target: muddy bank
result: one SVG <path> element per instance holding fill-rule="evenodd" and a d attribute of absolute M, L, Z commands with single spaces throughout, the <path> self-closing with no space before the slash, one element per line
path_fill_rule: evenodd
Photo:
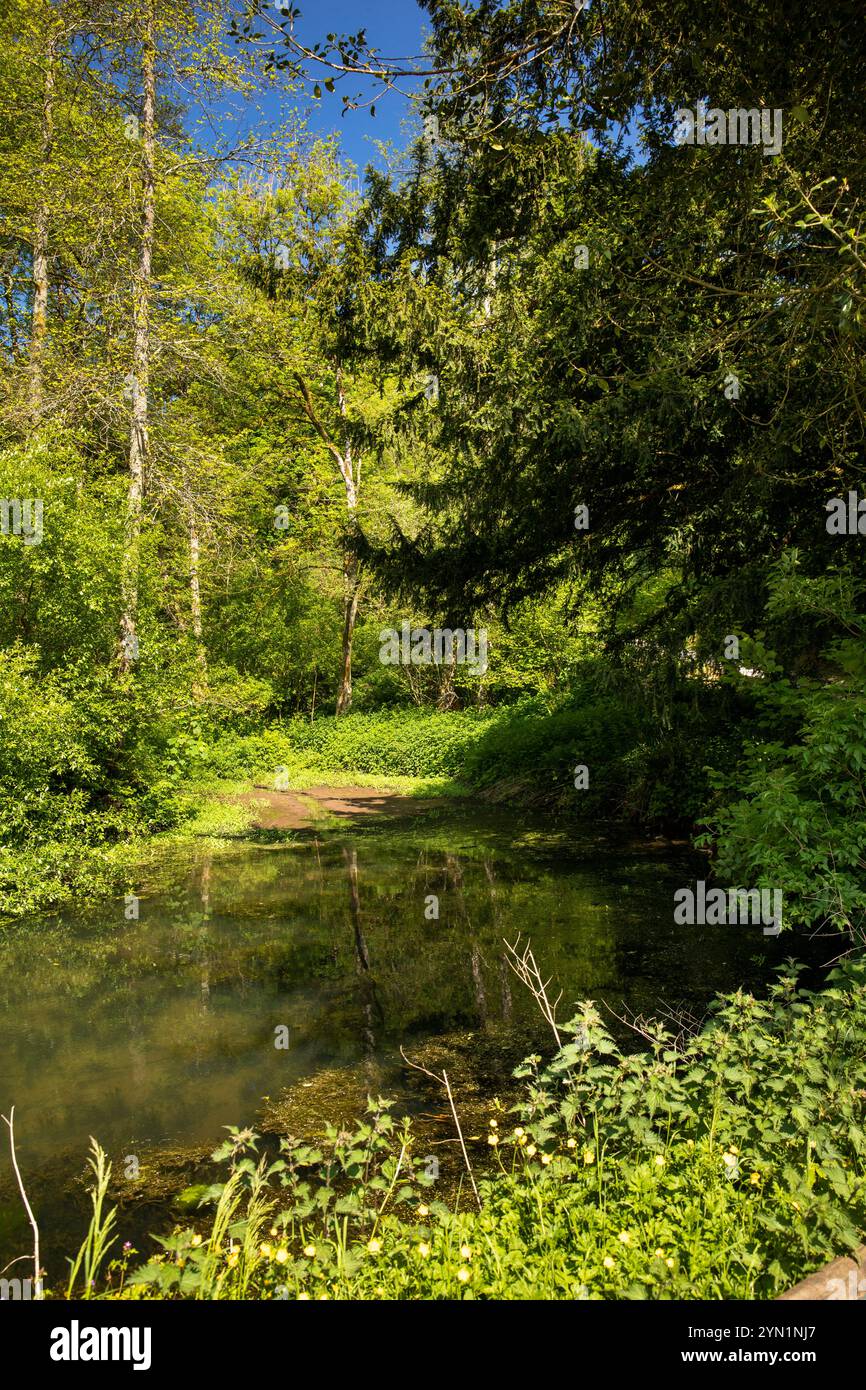
<path fill-rule="evenodd" d="M 256 784 L 252 792 L 233 798 L 235 803 L 249 808 L 254 812 L 253 828 L 265 830 L 288 830 L 308 828 L 330 817 L 352 819 L 374 815 L 405 816 L 427 812 L 442 803 L 433 798 L 416 798 L 372 788 L 328 786 L 315 786 L 302 791 L 279 791 Z"/>

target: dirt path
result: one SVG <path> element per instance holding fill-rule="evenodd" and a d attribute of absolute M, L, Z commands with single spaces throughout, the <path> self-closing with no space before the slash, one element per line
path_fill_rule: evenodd
<path fill-rule="evenodd" d="M 298 829 L 309 827 L 325 812 L 348 819 L 375 814 L 406 815 L 428 810 L 436 803 L 430 799 L 413 798 L 372 788 L 319 786 L 306 789 L 302 792 L 290 791 L 282 792 L 257 785 L 254 790 L 237 798 L 238 803 L 255 809 L 254 826 L 266 830 Z"/>

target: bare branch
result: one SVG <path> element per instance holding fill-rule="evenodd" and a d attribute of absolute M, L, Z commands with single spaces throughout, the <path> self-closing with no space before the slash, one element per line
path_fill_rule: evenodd
<path fill-rule="evenodd" d="M 34 1245 L 35 1296 L 37 1300 L 42 1300 L 42 1289 L 40 1263 L 39 1229 L 25 1190 L 17 1160 L 14 1136 L 14 1105 L 12 1105 L 8 1119 L 5 1115 L 1 1116 L 9 1130 L 11 1156 L 12 1162 L 22 1199 L 33 1231 Z"/>
<path fill-rule="evenodd" d="M 505 959 L 512 970 L 531 993 L 545 1019 L 551 1027 L 557 1044 L 557 1048 L 561 1048 L 562 1042 L 556 1019 L 556 1009 L 562 998 L 562 990 L 552 1004 L 546 992 L 553 978 L 543 981 L 529 941 L 522 953 L 518 953 L 520 934 L 513 945 L 503 938 L 507 953 Z"/>
<path fill-rule="evenodd" d="M 422 1073 L 440 1085 L 444 1085 L 458 1136 L 466 1167 L 479 1210 L 483 1208 L 472 1170 L 456 1110 L 450 1085 L 447 1075 L 443 1068 L 441 1076 L 418 1064 L 412 1063 L 406 1055 L 401 1044 L 400 1050 L 401 1055 L 409 1067 Z"/>

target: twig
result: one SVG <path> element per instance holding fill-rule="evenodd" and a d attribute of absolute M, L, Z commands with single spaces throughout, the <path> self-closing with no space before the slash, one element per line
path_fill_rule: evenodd
<path fill-rule="evenodd" d="M 33 1256 L 35 1275 L 35 1296 L 38 1301 L 42 1299 L 42 1285 L 40 1275 L 40 1261 L 39 1232 L 38 1225 L 27 1197 L 17 1160 L 14 1136 L 14 1105 L 12 1105 L 8 1119 L 5 1115 L 1 1116 L 9 1130 L 11 1156 L 13 1166 L 21 1195 L 34 1235 L 34 1252 Z"/>
<path fill-rule="evenodd" d="M 674 1037 L 667 1035 L 666 1040 L 675 1051 L 683 1051 L 688 1042 L 699 1033 L 703 1022 L 684 1006 L 681 1008 L 669 1007 L 662 1002 L 658 1007 L 660 1016 L 676 1026 L 678 1031 Z M 626 1012 L 619 1014 L 604 1000 L 604 1006 L 613 1018 L 651 1044 L 659 1041 L 658 1033 L 651 1031 L 655 1020 L 640 1014 L 633 1014 L 630 1019 Z"/>
<path fill-rule="evenodd" d="M 506 957 L 507 963 L 520 980 L 529 990 L 539 1007 L 543 1016 L 552 1028 L 558 1049 L 562 1047 L 561 1037 L 556 1021 L 556 1009 L 562 997 L 562 990 L 552 1005 L 547 994 L 547 989 L 551 982 L 552 977 L 543 981 L 529 941 L 521 955 L 517 950 L 520 940 L 519 934 L 513 945 L 503 938 L 508 955 Z"/>
<path fill-rule="evenodd" d="M 412 1063 L 406 1055 L 401 1045 L 400 1050 L 402 1057 L 409 1067 L 416 1070 L 429 1077 L 438 1084 L 444 1085 L 458 1136 L 465 1164 L 479 1210 L 483 1208 L 475 1181 L 456 1110 L 450 1085 L 445 1069 L 440 1076 L 430 1071 L 419 1064 Z"/>
<path fill-rule="evenodd" d="M 378 1211 L 373 1228 L 374 1235 L 380 1217 L 396 1185 L 406 1151 L 405 1142 L 402 1147 L 393 1178 Z"/>

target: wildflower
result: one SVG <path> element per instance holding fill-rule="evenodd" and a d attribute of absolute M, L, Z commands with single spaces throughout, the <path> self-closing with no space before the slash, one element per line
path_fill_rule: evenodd
<path fill-rule="evenodd" d="M 585 1165 L 592 1165 L 595 1161 L 595 1155 L 592 1149 L 587 1148 L 583 1150 L 583 1161 Z"/>
<path fill-rule="evenodd" d="M 378 1239 L 372 1238 L 367 1245 L 367 1250 L 372 1254 L 378 1254 L 381 1250 L 381 1243 Z"/>
<path fill-rule="evenodd" d="M 695 1143 L 694 1139 L 690 1138 L 686 1140 L 687 1147 L 691 1148 L 695 1148 Z"/>
<path fill-rule="evenodd" d="M 751 1173 L 750 1178 L 750 1184 L 757 1185 L 760 1181 L 761 1177 L 760 1172 L 756 1171 Z"/>
<path fill-rule="evenodd" d="M 191 1246 L 195 1248 L 202 1244 L 202 1236 L 197 1233 L 192 1236 L 191 1242 Z"/>
<path fill-rule="evenodd" d="M 534 1144 L 530 1144 L 526 1149 L 527 1156 L 532 1157 L 536 1154 L 537 1148 Z"/>
<path fill-rule="evenodd" d="M 429 1209 L 426 1205 L 422 1204 L 418 1206 L 418 1216 L 425 1217 L 429 1215 Z"/>
<path fill-rule="evenodd" d="M 457 1279 L 462 1283 L 467 1283 L 470 1278 L 470 1272 L 466 1267 L 461 1267 L 457 1272 Z"/>
<path fill-rule="evenodd" d="M 727 1152 L 723 1154 L 723 1163 L 728 1167 L 735 1167 L 737 1164 L 737 1156 L 732 1152 Z"/>
<path fill-rule="evenodd" d="M 267 1243 L 260 1244 L 260 1254 L 265 1258 L 269 1259 L 272 1255 L 272 1249 L 271 1245 Z"/>
<path fill-rule="evenodd" d="M 626 1231 L 620 1231 L 618 1238 L 621 1243 L 627 1246 L 631 1244 L 632 1238 L 630 1232 Z"/>
<path fill-rule="evenodd" d="M 298 1296 L 298 1301 L 309 1301 L 310 1297 L 309 1293 L 305 1292 L 301 1292 Z"/>
<path fill-rule="evenodd" d="M 124 1241 L 122 1249 L 127 1252 L 132 1250 L 132 1241 Z M 196 1239 L 194 1236 L 192 1244 L 196 1244 Z M 200 1236 L 198 1239 L 200 1240 Z"/>
<path fill-rule="evenodd" d="M 418 1253 L 423 1259 L 430 1255 L 430 1245 L 426 1242 L 420 1242 L 417 1247 Z"/>
<path fill-rule="evenodd" d="M 230 1268 L 233 1268 L 238 1263 L 239 1253 L 237 1250 L 232 1250 L 227 1256 L 227 1262 Z"/>
<path fill-rule="evenodd" d="M 540 1160 L 543 1166 L 549 1165 L 551 1161 L 551 1156 L 546 1153 L 541 1153 Z"/>
<path fill-rule="evenodd" d="M 525 1134 L 521 1134 L 518 1139 L 518 1144 L 523 1147 L 527 1146 L 527 1139 Z"/>
<path fill-rule="evenodd" d="M 665 1261 L 667 1268 L 673 1268 L 675 1263 L 673 1257 L 668 1257 Z"/>
<path fill-rule="evenodd" d="M 519 1139 L 526 1133 L 522 1127 L 517 1127 L 514 1131 L 515 1136 Z"/>
<path fill-rule="evenodd" d="M 269 1234 L 273 1237 L 276 1237 L 278 1234 L 278 1229 L 275 1225 L 270 1228 Z"/>
<path fill-rule="evenodd" d="M 328 1300 L 329 1296 L 327 1293 L 323 1293 L 318 1296 L 318 1301 L 323 1301 Z"/>
<path fill-rule="evenodd" d="M 567 1140 L 567 1148 L 572 1150 L 576 1148 L 577 1140 L 572 1137 Z"/>
<path fill-rule="evenodd" d="M 491 1132 L 487 1138 L 488 1145 L 493 1146 L 498 1145 L 499 1139 L 497 1134 Z"/>
<path fill-rule="evenodd" d="M 304 1255 L 310 1258 L 314 1258 L 316 1255 L 316 1248 L 313 1244 L 309 1244 L 305 1246 L 303 1251 Z"/>
<path fill-rule="evenodd" d="M 490 1128 L 494 1129 L 498 1129 L 498 1121 L 495 1119 L 491 1119 L 489 1123 Z"/>
<path fill-rule="evenodd" d="M 281 1247 L 276 1252 L 275 1259 L 278 1264 L 284 1264 L 288 1259 L 288 1253 L 286 1249 Z"/>
<path fill-rule="evenodd" d="M 472 1258 L 472 1251 L 469 1245 L 464 1243 L 460 1248 L 461 1257 L 467 1260 Z"/>
<path fill-rule="evenodd" d="M 609 1255 L 604 1257 L 603 1262 L 602 1262 L 605 1269 L 612 1270 L 615 1266 L 615 1261 L 612 1256 Z"/>
<path fill-rule="evenodd" d="M 657 1154 L 654 1158 L 654 1162 L 657 1167 L 661 1167 L 665 1166 L 666 1161 L 663 1155 Z"/>
<path fill-rule="evenodd" d="M 658 1248 L 654 1251 L 655 1257 L 660 1258 L 664 1258 L 664 1251 L 662 1248 Z"/>
<path fill-rule="evenodd" d="M 729 1146 L 729 1152 L 735 1155 L 739 1152 L 738 1148 L 735 1146 Z"/>

